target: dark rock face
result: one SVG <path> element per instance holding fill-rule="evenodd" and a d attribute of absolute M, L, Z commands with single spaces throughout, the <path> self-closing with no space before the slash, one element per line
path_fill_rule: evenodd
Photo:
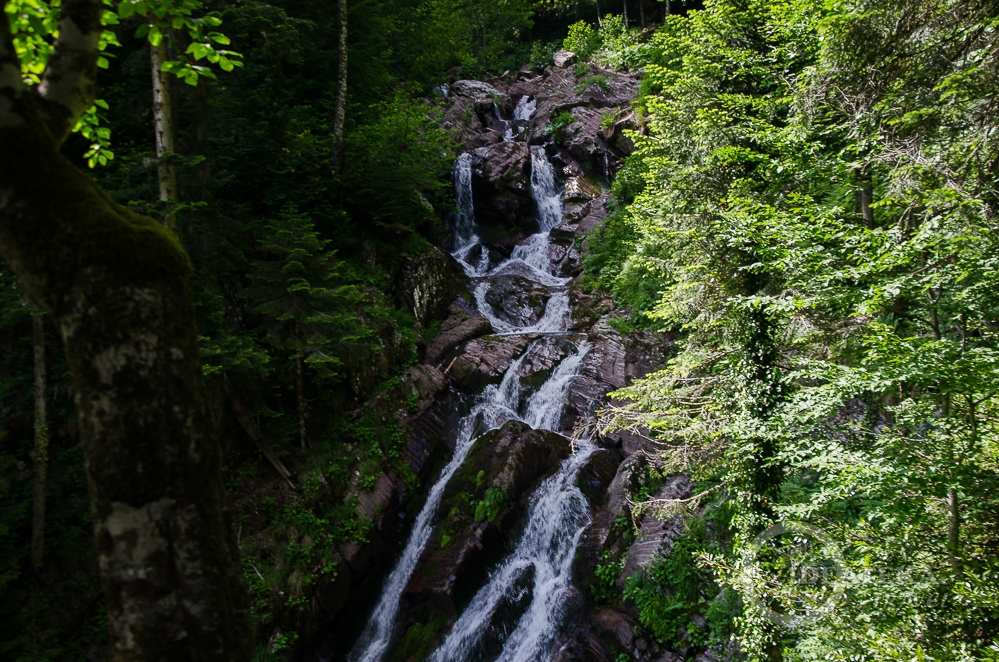
<path fill-rule="evenodd" d="M 546 288 L 521 276 L 499 276 L 491 279 L 491 285 L 485 295 L 485 300 L 492 309 L 494 315 L 509 324 L 520 327 L 533 325 L 543 316 L 550 294 Z"/>
<path fill-rule="evenodd" d="M 473 338 L 493 332 L 491 324 L 486 318 L 474 314 L 470 315 L 457 305 L 452 305 L 449 316 L 442 324 L 437 336 L 431 340 L 426 349 L 426 362 L 431 363 L 437 363 L 449 352 L 455 349 L 462 343 Z"/>
<path fill-rule="evenodd" d="M 409 623 L 437 623 L 433 637 L 437 639 L 457 616 L 453 600 L 454 592 L 473 579 L 469 575 L 481 575 L 484 559 L 499 557 L 510 545 L 507 539 L 526 510 L 526 499 L 536 486 L 556 469 L 570 451 L 569 440 L 553 432 L 534 430 L 522 422 L 512 421 L 484 435 L 476 441 L 464 463 L 445 488 L 440 507 L 442 518 L 438 528 L 424 552 L 403 596 L 403 611 Z M 503 501 L 489 508 L 479 506 L 489 492 L 497 491 L 503 495 Z"/>
<path fill-rule="evenodd" d="M 650 511 L 643 514 L 639 527 L 639 536 L 629 549 L 621 575 L 626 578 L 637 571 L 646 567 L 654 558 L 670 551 L 675 541 L 683 532 L 683 523 L 681 518 L 673 516 L 663 522 L 658 512 Z M 685 499 L 692 495 L 692 484 L 688 476 L 681 474 L 669 478 L 666 483 L 652 498 L 657 499 Z"/>
<path fill-rule="evenodd" d="M 634 112 L 630 112 L 622 117 L 616 118 L 612 124 L 602 129 L 602 135 L 606 143 L 610 145 L 623 155 L 629 155 L 634 151 L 635 147 L 633 139 L 624 133 L 626 131 L 639 132 L 640 128 L 637 118 Z"/>
<path fill-rule="evenodd" d="M 533 205 L 529 187 L 531 158 L 528 145 L 523 142 L 501 142 L 474 150 L 472 186 L 476 220 L 482 226 L 494 228 L 497 236 L 518 228 L 534 230 Z"/>
<path fill-rule="evenodd" d="M 619 159 L 610 149 L 604 141 L 601 129 L 602 116 L 600 112 L 594 109 L 583 107 L 575 107 L 570 110 L 576 121 L 561 130 L 562 145 L 576 158 L 594 170 L 606 175 L 616 171 Z"/>
<path fill-rule="evenodd" d="M 521 354 L 532 338 L 528 336 L 515 336 L 503 337 L 487 336 L 469 341 L 462 349 L 461 353 L 450 367 L 450 375 L 459 387 L 470 393 L 479 393 L 487 384 L 499 382 L 513 360 Z"/>
<path fill-rule="evenodd" d="M 404 306 L 414 315 L 421 326 L 425 327 L 434 321 L 443 319 L 447 316 L 450 304 L 456 295 L 451 264 L 452 258 L 435 247 L 431 247 L 428 251 L 417 257 L 405 257 L 395 288 L 397 301 Z"/>

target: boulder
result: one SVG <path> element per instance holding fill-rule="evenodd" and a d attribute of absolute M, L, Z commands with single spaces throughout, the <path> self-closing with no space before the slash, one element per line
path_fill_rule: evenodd
<path fill-rule="evenodd" d="M 470 316 L 462 310 L 456 306 L 452 306 L 452 313 L 442 325 L 438 335 L 429 342 L 426 351 L 426 362 L 437 364 L 446 354 L 467 340 L 493 332 L 491 322 L 482 316 Z"/>
<path fill-rule="evenodd" d="M 575 53 L 568 50 L 563 49 L 557 51 L 553 56 L 553 61 L 556 67 L 563 69 L 573 65 L 577 62 L 577 57 Z"/>
<path fill-rule="evenodd" d="M 516 327 L 526 327 L 534 324 L 542 317 L 551 294 L 546 287 L 521 276 L 510 275 L 491 278 L 484 296 L 485 301 L 490 307 L 495 317 Z"/>
<path fill-rule="evenodd" d="M 577 121 L 563 128 L 559 134 L 563 145 L 573 157 L 588 165 L 590 169 L 608 176 L 615 172 L 619 166 L 619 158 L 610 151 L 604 141 L 600 128 L 602 117 L 599 111 L 585 107 L 575 107 L 570 110 Z"/>
<path fill-rule="evenodd" d="M 635 147 L 633 139 L 624 133 L 625 130 L 637 132 L 640 128 L 637 117 L 633 111 L 622 117 L 618 118 L 611 124 L 602 128 L 602 134 L 606 143 L 612 146 L 623 155 L 629 155 L 634 151 Z"/>
<path fill-rule="evenodd" d="M 513 360 L 521 354 L 528 345 L 531 337 L 521 335 L 501 337 L 487 336 L 467 341 L 458 357 L 450 366 L 449 373 L 459 387 L 471 393 L 479 393 L 487 384 L 499 382 Z"/>
<path fill-rule="evenodd" d="M 565 183 L 565 189 L 563 192 L 563 201 L 570 204 L 575 203 L 586 203 L 595 198 L 600 196 L 601 192 L 598 183 L 590 177 L 582 175 L 567 179 Z"/>
<path fill-rule="evenodd" d="M 496 99 L 502 97 L 502 93 L 493 86 L 486 82 L 474 80 L 459 80 L 454 82 L 450 90 L 456 95 L 479 100 L 488 100 L 492 102 Z"/>

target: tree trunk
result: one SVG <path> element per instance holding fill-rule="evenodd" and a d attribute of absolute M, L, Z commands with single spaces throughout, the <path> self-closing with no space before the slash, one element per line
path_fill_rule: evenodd
<path fill-rule="evenodd" d="M 305 422 L 306 412 L 306 403 L 304 393 L 304 384 L 302 358 L 300 353 L 295 356 L 296 372 L 296 388 L 299 430 L 300 434 L 300 442 L 302 450 L 306 448 L 306 426 Z"/>
<path fill-rule="evenodd" d="M 347 34 L 348 25 L 347 0 L 337 0 L 339 21 L 338 42 L 338 66 L 337 89 L 335 105 L 333 143 L 334 141 L 334 165 L 339 176 L 344 166 L 343 144 L 344 136 L 344 126 L 347 92 L 348 55 Z"/>
<path fill-rule="evenodd" d="M 624 25 L 627 30 L 628 27 L 628 13 L 627 0 L 623 0 L 623 19 Z"/>
<path fill-rule="evenodd" d="M 670 0 L 662 0 L 662 21 L 665 25 L 667 18 L 671 12 L 670 4 Z"/>
<path fill-rule="evenodd" d="M 47 465 L 49 436 L 46 409 L 46 373 L 44 319 L 40 314 L 32 316 L 34 348 L 34 404 L 35 410 L 34 433 L 34 492 L 31 547 L 31 560 L 33 568 L 37 571 L 41 568 L 43 559 Z"/>
<path fill-rule="evenodd" d="M 641 28 L 644 30 L 646 27 L 646 19 L 644 9 L 644 0 L 638 0 L 638 4 L 640 16 Z"/>
<path fill-rule="evenodd" d="M 59 149 L 68 129 L 93 101 L 102 11 L 100 0 L 63 0 L 61 37 L 75 56 L 49 59 L 78 77 L 78 96 L 44 98 L 45 89 L 30 90 L 22 85 L 8 21 L 0 15 L 0 257 L 8 261 L 30 299 L 50 315 L 59 330 L 72 380 L 87 477 L 98 562 L 115 660 L 243 662 L 251 659 L 252 628 L 235 538 L 227 524 L 219 442 L 212 436 L 195 326 L 190 264 L 174 233 L 114 202 L 96 183 L 62 156 Z M 41 113 L 45 104 L 62 104 L 62 113 Z"/>
<path fill-rule="evenodd" d="M 599 0 L 595 0 L 597 14 L 597 18 L 598 26 L 602 26 L 602 19 Z"/>
<path fill-rule="evenodd" d="M 159 197 L 164 206 L 162 216 L 163 224 L 176 231 L 176 215 L 166 207 L 177 200 L 177 189 L 176 170 L 172 160 L 175 149 L 175 132 L 169 74 L 163 71 L 162 66 L 167 60 L 166 42 L 162 41 L 156 46 L 150 46 L 153 92 L 153 111 L 155 127 L 156 150 L 158 162 Z"/>
<path fill-rule="evenodd" d="M 959 501 L 956 488 L 950 488 L 947 495 L 948 501 L 948 550 L 951 557 L 952 570 L 954 575 L 954 581 L 958 582 L 962 580 L 963 570 L 960 549 L 960 522 L 961 518 Z"/>

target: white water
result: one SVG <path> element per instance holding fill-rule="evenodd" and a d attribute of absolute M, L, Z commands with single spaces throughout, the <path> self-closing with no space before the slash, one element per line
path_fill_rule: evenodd
<path fill-rule="evenodd" d="M 503 649 L 498 659 L 502 662 L 531 662 L 545 658 L 558 634 L 565 614 L 565 597 L 571 588 L 572 566 L 575 550 L 584 529 L 590 522 L 586 499 L 575 485 L 575 476 L 596 447 L 587 440 L 579 440 L 576 453 L 563 464 L 558 473 L 549 478 L 533 496 L 527 528 L 514 551 L 491 575 L 488 582 L 475 596 L 453 627 L 450 634 L 430 658 L 431 662 L 459 662 L 476 658 L 476 649 L 489 626 L 490 618 L 504 599 L 515 599 L 525 574 L 533 568 L 534 576 L 530 583 L 531 602 L 513 630 L 505 639 Z"/>
<path fill-rule="evenodd" d="M 402 594 L 433 531 L 437 509 L 447 483 L 463 462 L 476 437 L 475 432 L 477 428 L 484 432 L 499 426 L 508 420 L 519 418 L 517 412 L 519 401 L 520 386 L 517 371 L 526 353 L 511 364 L 499 385 L 488 385 L 471 412 L 459 422 L 458 437 L 453 456 L 432 488 L 422 509 L 418 515 L 406 547 L 384 586 L 381 599 L 348 659 L 354 662 L 375 662 L 381 659 L 391 640 Z"/>
<path fill-rule="evenodd" d="M 532 119 L 537 107 L 537 102 L 536 97 L 526 95 L 521 97 L 514 111 L 513 120 L 528 122 Z"/>

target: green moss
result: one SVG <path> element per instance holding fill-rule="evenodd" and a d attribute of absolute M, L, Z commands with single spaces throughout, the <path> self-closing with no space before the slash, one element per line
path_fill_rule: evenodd
<path fill-rule="evenodd" d="M 397 647 L 387 659 L 391 662 L 398 662 L 404 660 L 422 660 L 426 659 L 442 628 L 443 622 L 442 617 L 435 617 L 424 623 L 410 626 Z"/>

